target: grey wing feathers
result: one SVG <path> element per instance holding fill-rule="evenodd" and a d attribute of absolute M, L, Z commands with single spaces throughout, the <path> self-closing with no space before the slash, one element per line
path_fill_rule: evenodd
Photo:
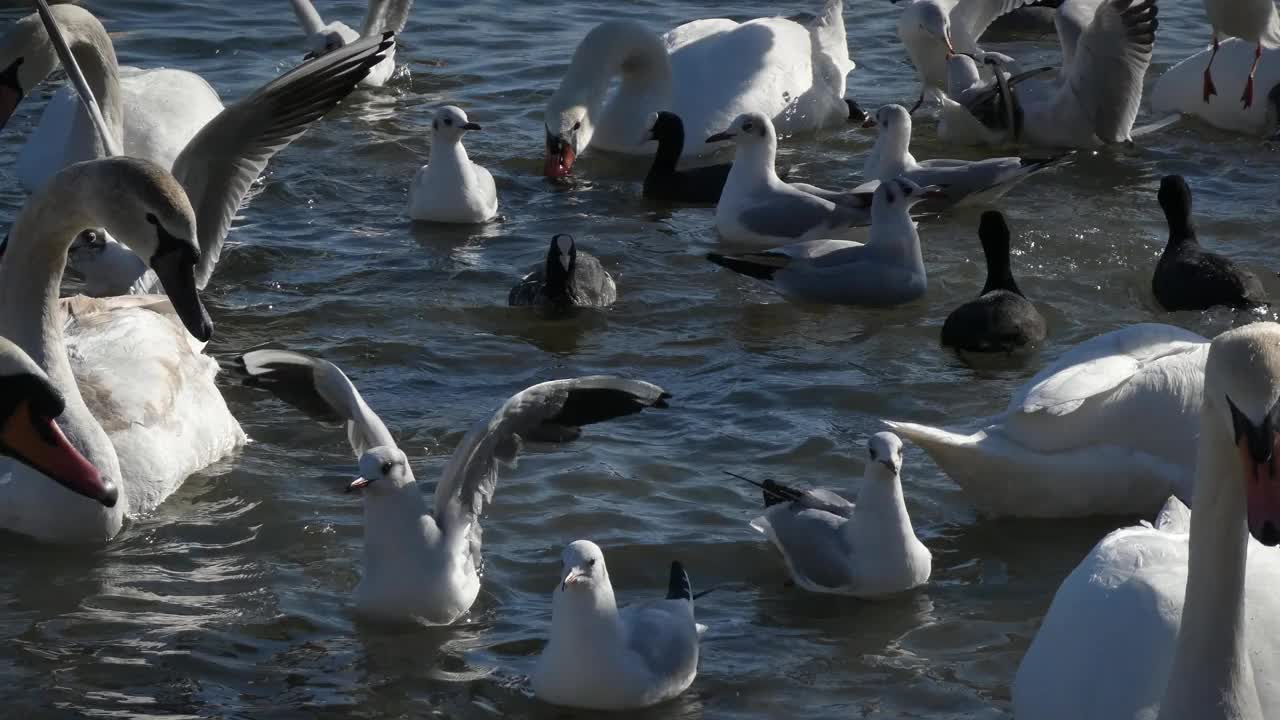
<path fill-rule="evenodd" d="M 959 23 L 963 25 L 972 39 L 976 42 L 986 30 L 996 19 L 1025 5 L 1031 4 L 1035 0 L 961 0 L 950 13 L 950 21 L 954 24 Z"/>
<path fill-rule="evenodd" d="M 362 38 L 385 32 L 400 33 L 406 24 L 414 0 L 370 0 L 361 34 Z"/>
<path fill-rule="evenodd" d="M 828 588 L 838 588 L 852 583 L 848 548 L 843 537 L 845 518 L 826 511 L 800 507 L 794 504 L 778 507 L 766 515 L 774 537 L 794 572 L 816 585 Z"/>
<path fill-rule="evenodd" d="M 855 505 L 836 493 L 826 489 L 819 488 L 807 491 L 799 501 L 802 506 L 813 509 L 828 512 L 847 519 L 851 517 Z"/>
<path fill-rule="evenodd" d="M 445 523 L 479 515 L 492 496 L 497 483 L 497 462 L 514 462 L 522 439 L 548 439 L 560 441 L 576 438 L 582 426 L 636 413 L 648 407 L 665 407 L 669 394 L 658 386 L 642 381 L 603 376 L 592 376 L 573 379 L 552 381 L 532 386 L 511 397 L 496 412 L 474 425 L 453 453 L 435 492 L 435 517 Z"/>
<path fill-rule="evenodd" d="M 394 440 L 383 422 L 367 405 L 358 391 L 341 370 L 330 362 L 290 351 L 269 349 L 246 352 L 240 359 L 241 366 L 253 379 L 274 392 L 284 400 L 305 410 L 319 408 L 328 409 L 332 415 L 345 422 L 349 441 L 357 458 L 372 447 L 395 446 Z"/>
<path fill-rule="evenodd" d="M 390 34 L 361 40 L 296 67 L 220 113 L 195 135 L 174 162 L 173 174 L 183 186 L 196 213 L 201 256 L 196 271 L 197 286 L 204 289 L 217 261 L 232 220 L 252 183 L 259 177 L 268 161 L 349 94 L 383 55 L 392 42 Z"/>
<path fill-rule="evenodd" d="M 797 190 L 796 193 L 778 197 L 769 202 L 755 205 L 742 211 L 739 222 L 752 233 L 765 236 L 798 239 L 809 233 L 826 229 L 846 228 L 869 223 L 869 214 L 843 206 L 832 207 L 830 202 Z"/>

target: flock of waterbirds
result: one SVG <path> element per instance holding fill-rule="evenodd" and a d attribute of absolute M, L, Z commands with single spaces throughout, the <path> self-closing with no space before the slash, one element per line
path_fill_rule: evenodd
<path fill-rule="evenodd" d="M 898 32 L 922 86 L 911 108 L 891 104 L 868 114 L 844 94 L 850 60 L 840 0 L 830 0 L 817 15 L 691 22 L 661 35 L 634 21 L 606 21 L 585 34 L 546 109 L 545 175 L 564 179 L 587 150 L 653 157 L 641 192 L 662 202 L 712 204 L 723 249 L 707 259 L 800 301 L 875 307 L 917 301 L 928 288 L 914 212 L 933 220 L 960 204 L 990 205 L 1035 173 L 1068 170 L 1076 155 L 1159 131 L 1172 120 L 1134 127 L 1158 26 L 1158 0 L 904 0 Z M 984 510 L 997 515 L 1064 518 L 1141 513 L 1153 521 L 1107 535 L 1062 585 L 1012 686 L 1015 712 L 1023 718 L 1263 718 L 1280 716 L 1280 633 L 1268 633 L 1280 608 L 1266 582 L 1280 575 L 1280 526 L 1280 325 L 1258 321 L 1208 339 L 1168 325 L 1142 324 L 1101 335 L 1068 351 L 1016 392 L 1006 411 L 966 433 L 893 420 L 868 440 L 865 475 L 854 503 L 837 493 L 736 476 L 760 489 L 765 511 L 750 524 L 777 546 L 792 581 L 806 591 L 888 599 L 929 582 L 932 555 L 912 529 L 902 490 L 902 436 L 921 446 Z M 8 28 L 0 45 L 0 125 L 59 64 L 72 82 L 52 99 L 17 159 L 17 176 L 30 196 L 5 239 L 0 271 L 0 528 L 52 543 L 107 542 L 131 514 L 152 510 L 190 476 L 247 441 L 215 383 L 219 365 L 203 351 L 214 327 L 201 302 L 237 211 L 272 157 L 361 85 L 374 92 L 396 75 L 395 38 L 411 12 L 412 0 L 371 0 L 362 30 L 324 20 L 309 0 L 291 0 L 305 33 L 305 62 L 228 107 L 192 72 L 119 67 L 104 25 L 85 8 L 36 0 L 37 11 Z M 669 405 L 667 391 L 643 380 L 597 376 L 543 382 L 515 394 L 463 436 L 428 502 L 393 434 L 341 369 L 324 359 L 263 347 L 241 354 L 239 373 L 308 414 L 343 423 L 361 475 L 347 487 L 362 494 L 365 512 L 363 574 L 353 596 L 357 612 L 377 619 L 447 625 L 466 617 L 481 588 L 481 513 L 522 442 L 569 442 L 586 426 Z M 530 682 L 535 696 L 554 704 L 602 710 L 647 707 L 679 695 L 696 680 L 700 636 L 689 575 L 674 561 L 665 599 L 618 609 L 601 548 L 583 539 L 564 548 L 548 641 Z M 1274 0 L 1204 0 L 1213 46 L 1166 71 L 1153 94 L 1153 108 L 1259 136 L 1273 131 L 1280 100 L 1280 23 Z M 1167 310 L 1267 307 L 1264 288 L 1249 271 L 1198 246 L 1187 182 L 1171 174 L 1159 186 L 1170 238 L 1151 278 L 1155 297 Z M 1012 277 L 1009 229 L 1001 212 L 988 209 L 977 228 L 989 275 L 978 297 L 946 318 L 941 342 L 964 353 L 1017 353 L 1044 342 L 1047 324 Z M 475 224 L 495 220 L 499 200 L 492 175 L 468 157 L 462 138 L 481 127 L 456 106 L 435 112 L 430 160 L 410 181 L 407 216 L 421 222 Z M 620 291 L 605 266 L 559 233 L 541 262 L 513 286 L 508 301 L 560 315 L 615 303 Z M 852 122 L 877 132 L 859 187 L 828 189 L 777 174 L 778 138 Z M 994 19 L 1032 3 L 1054 7 L 1063 67 L 1021 70 L 1015 59 L 977 46 Z M 916 159 L 910 152 L 914 116 L 936 106 L 938 138 L 948 143 L 1041 148 L 1038 154 L 980 160 Z M 60 296 L 68 262 L 84 277 L 84 295 Z M 731 144 L 732 163 L 699 161 Z M 1238 99 L 1217 92 L 1240 82 Z"/>

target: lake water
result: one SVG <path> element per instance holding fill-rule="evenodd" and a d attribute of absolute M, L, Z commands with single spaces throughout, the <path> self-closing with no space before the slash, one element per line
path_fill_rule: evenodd
<path fill-rule="evenodd" d="M 502 480 L 485 518 L 485 586 L 468 622 L 448 629 L 384 628 L 355 621 L 348 608 L 360 571 L 361 499 L 342 492 L 356 465 L 340 430 L 314 424 L 266 394 L 223 375 L 227 401 L 254 442 L 238 456 L 192 478 L 151 516 L 134 519 L 114 542 L 100 550 L 49 549 L 6 537 L 0 557 L 0 697 L 9 717 L 583 717 L 534 702 L 526 679 L 548 630 L 560 549 L 575 538 L 591 538 L 603 546 L 620 602 L 648 599 L 665 592 L 668 563 L 681 558 L 698 588 L 723 587 L 698 603 L 698 619 L 708 625 L 698 680 L 679 700 L 636 715 L 643 718 L 1008 718 L 1011 679 L 1057 586 L 1093 543 L 1115 524 L 984 521 L 920 450 L 908 444 L 904 480 L 909 510 L 934 559 L 934 578 L 920 591 L 880 603 L 814 596 L 786 586 L 781 559 L 746 523 L 758 514 L 759 495 L 721 470 L 855 491 L 866 443 L 881 417 L 965 425 L 1003 409 L 1010 391 L 1066 348 L 1100 332 L 1142 321 L 1170 322 L 1212 335 L 1234 322 L 1230 313 L 1168 315 L 1155 307 L 1148 280 L 1167 231 L 1154 195 L 1162 174 L 1187 175 L 1203 241 L 1261 269 L 1278 269 L 1276 148 L 1186 122 L 1129 149 L 1087 157 L 1016 187 L 1001 204 L 1014 232 L 1014 272 L 1050 322 L 1048 345 L 1024 363 L 974 370 L 938 345 L 941 322 L 984 281 L 975 209 L 921 227 L 931 287 L 923 300 L 892 310 L 799 307 L 701 258 L 717 246 L 710 209 L 661 208 L 638 197 L 646 164 L 585 155 L 569 188 L 542 179 L 542 110 L 580 37 L 601 19 L 630 16 L 660 30 L 699 17 L 748 17 L 818 10 L 821 2 L 541 0 L 511 3 L 419 0 L 396 57 L 409 71 L 381 90 L 356 95 L 273 161 L 261 195 L 245 210 L 206 297 L 219 331 L 209 351 L 223 359 L 268 341 L 324 356 L 345 368 L 409 453 L 419 479 L 432 486 L 464 429 L 511 394 L 540 380 L 594 373 L 617 373 L 659 383 L 675 395 L 670 407 L 589 429 L 576 444 L 532 448 Z M 287 2 L 86 2 L 114 33 L 122 63 L 199 71 L 227 100 L 238 99 L 301 59 L 301 37 Z M 491 168 L 500 189 L 502 221 L 475 230 L 412 226 L 404 212 L 408 181 L 429 152 L 431 111 L 445 102 L 461 105 L 485 129 L 466 138 L 471 157 Z M 621 299 L 612 309 L 557 323 L 505 306 L 507 291 L 559 231 L 571 233 L 616 274 Z M 850 0 L 844 13 L 854 60 L 849 93 L 867 108 L 915 99 L 916 82 L 894 31 L 898 8 L 884 0 Z M 779 161 L 820 185 L 843 186 L 856 178 L 873 135 L 854 126 L 784 142 Z M 1148 81 L 1209 39 L 1200 2 L 1162 0 L 1156 56 Z M 48 95 L 47 86 L 28 100 L 0 137 L 0 208 L 10 217 L 22 204 L 11 161 Z M 993 44 L 1029 65 L 1059 62 L 1055 37 Z M 923 121 L 913 148 L 917 157 L 980 156 L 938 146 Z M 324 15 L 358 25 L 364 5 L 346 0 L 319 2 Z M 5 26 L 24 11 L 0 10 Z"/>

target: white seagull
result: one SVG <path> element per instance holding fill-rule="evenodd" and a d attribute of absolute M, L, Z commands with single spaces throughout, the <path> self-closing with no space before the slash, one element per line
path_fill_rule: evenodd
<path fill-rule="evenodd" d="M 481 130 L 481 126 L 469 120 L 465 112 L 455 106 L 445 106 L 437 110 L 432 121 L 433 133 L 429 163 L 419 169 L 412 180 L 409 190 L 408 213 L 413 220 L 444 223 L 472 224 L 486 222 L 497 215 L 498 201 L 494 179 L 488 170 L 470 160 L 462 142 L 465 132 Z"/>
<path fill-rule="evenodd" d="M 563 550 L 559 584 L 554 589 L 550 638 L 530 679 L 536 698 L 557 705 L 594 710 L 625 710 L 643 708 L 674 698 L 688 688 L 696 677 L 700 634 L 705 628 L 695 623 L 694 598 L 688 576 L 679 562 L 672 562 L 667 598 L 618 609 L 602 550 L 589 540 L 577 540 Z"/>
<path fill-rule="evenodd" d="M 240 360 L 250 376 L 306 411 L 344 421 L 349 442 L 358 459 L 360 475 L 347 489 L 364 491 L 364 574 L 355 591 L 355 607 L 361 614 L 376 619 L 446 625 L 455 622 L 472 607 L 480 588 L 481 540 L 480 515 L 496 489 L 499 463 L 513 463 L 523 439 L 561 441 L 576 439 L 582 426 L 636 413 L 648 407 L 665 407 L 670 395 L 657 386 L 641 381 L 599 376 L 544 382 L 520 391 L 474 425 L 454 451 L 435 490 L 434 505 L 428 503 L 407 459 L 380 418 L 371 410 L 349 379 L 334 364 L 294 352 L 270 349 L 247 352 Z"/>
<path fill-rule="evenodd" d="M 906 179 L 897 179 L 882 184 L 875 189 L 871 209 L 872 224 L 868 243 L 845 240 L 812 240 L 758 252 L 729 255 L 710 253 L 707 260 L 741 274 L 767 282 L 787 297 L 810 302 L 855 305 L 888 306 L 910 302 L 923 296 L 928 285 L 916 227 L 909 214 L 910 207 L 923 200 L 940 197 L 937 187 L 922 188 Z"/>
<path fill-rule="evenodd" d="M 766 513 L 751 522 L 751 526 L 769 538 L 781 553 L 791 578 L 802 588 L 811 592 L 873 598 L 910 590 L 927 582 L 931 573 L 931 553 L 916 536 L 904 500 L 901 482 L 902 441 L 890 432 L 880 432 L 868 440 L 868 459 L 856 503 L 851 503 L 832 491 L 821 489 L 800 491 L 767 479 L 763 484 L 747 480 L 762 489 Z"/>
<path fill-rule="evenodd" d="M 728 129 L 708 138 L 707 143 L 733 139 L 736 145 L 733 165 L 716 208 L 715 221 L 717 230 L 725 240 L 735 243 L 772 244 L 852 235 L 871 222 L 870 213 L 863 209 L 837 204 L 785 183 L 777 176 L 775 168 L 777 137 L 772 121 L 763 113 L 749 112 L 739 116 Z"/>

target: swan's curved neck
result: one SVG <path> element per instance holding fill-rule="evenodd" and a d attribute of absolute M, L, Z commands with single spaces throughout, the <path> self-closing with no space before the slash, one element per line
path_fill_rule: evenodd
<path fill-rule="evenodd" d="M 123 148 L 123 106 L 119 88 L 119 71 L 117 58 L 111 41 L 103 26 L 95 20 L 70 23 L 62 29 L 70 49 L 99 105 L 108 129 L 113 135 L 118 144 Z M 82 106 L 78 106 L 74 118 L 73 138 L 91 144 L 93 157 L 104 157 L 108 155 L 106 148 L 93 125 L 87 110 Z"/>
<path fill-rule="evenodd" d="M 83 173 L 64 171 L 54 177 L 47 188 L 29 199 L 12 227 L 4 264 L 0 264 L 0 334 L 19 345 L 47 374 L 54 385 L 64 396 L 66 405 L 59 423 L 75 445 L 108 477 L 120 479 L 118 459 L 108 437 L 85 403 L 71 368 L 63 336 L 63 318 L 59 300 L 61 282 L 70 245 L 79 231 L 94 224 L 93 214 L 86 211 L 86 199 L 78 199 L 79 181 Z"/>
<path fill-rule="evenodd" d="M 594 131 L 592 142 L 607 149 L 637 146 L 644 142 L 645 124 L 650 113 L 667 108 L 671 97 L 672 80 L 669 56 L 662 38 L 638 23 L 615 22 L 599 25 L 580 44 L 557 93 L 561 107 L 579 103 L 585 108 Z M 610 85 L 616 77 L 620 81 L 617 89 L 606 107 Z"/>
<path fill-rule="evenodd" d="M 1201 430 L 1190 531 L 1187 586 L 1175 653 L 1160 709 L 1159 720 L 1262 719 L 1244 639 L 1244 600 L 1248 531 L 1245 523 L 1246 503 L 1243 481 L 1233 442 L 1210 409 L 1211 399 L 1206 398 Z"/>

